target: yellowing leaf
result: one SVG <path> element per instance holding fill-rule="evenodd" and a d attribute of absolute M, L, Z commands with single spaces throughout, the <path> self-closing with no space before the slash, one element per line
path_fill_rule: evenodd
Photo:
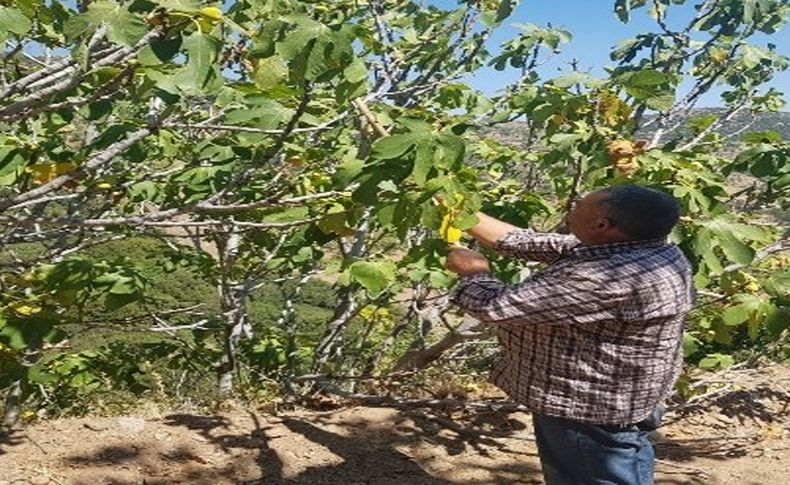
<path fill-rule="evenodd" d="M 454 218 L 452 214 L 448 213 L 443 217 L 439 232 L 442 238 L 448 243 L 453 244 L 459 242 L 462 236 L 462 231 L 456 228 L 452 225 Z"/>
<path fill-rule="evenodd" d="M 612 94 L 605 94 L 598 100 L 598 112 L 606 123 L 611 126 L 615 126 L 624 122 L 630 117 L 632 110 L 629 106 L 618 97 Z"/>
<path fill-rule="evenodd" d="M 72 163 L 50 163 L 48 164 L 33 164 L 26 167 L 25 171 L 31 174 L 35 181 L 40 184 L 44 184 L 59 176 L 76 169 L 76 165 Z"/>
<path fill-rule="evenodd" d="M 11 308 L 18 314 L 27 316 L 32 315 L 38 313 L 42 311 L 41 307 L 33 304 L 23 303 L 16 303 L 11 305 Z"/>
<path fill-rule="evenodd" d="M 628 140 L 620 139 L 611 141 L 607 145 L 608 153 L 611 158 L 616 171 L 625 175 L 629 176 L 636 172 L 640 165 L 634 159 L 645 152 L 646 142 L 642 140 L 634 142 Z"/>

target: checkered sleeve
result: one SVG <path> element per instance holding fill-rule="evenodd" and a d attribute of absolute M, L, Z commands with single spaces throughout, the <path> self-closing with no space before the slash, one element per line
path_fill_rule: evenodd
<path fill-rule="evenodd" d="M 549 263 L 555 260 L 579 244 L 579 240 L 574 236 L 555 233 L 542 233 L 527 229 L 517 229 L 509 232 L 497 241 L 496 249 L 501 255 L 519 258 L 523 260 Z"/>
<path fill-rule="evenodd" d="M 617 310 L 625 295 L 614 285 L 605 285 L 600 281 L 585 275 L 552 275 L 530 279 L 516 286 L 508 286 L 491 275 L 474 275 L 462 278 L 452 300 L 470 315 L 486 323 L 499 324 L 507 323 L 520 324 L 538 324 L 542 325 L 597 322 L 617 319 Z"/>

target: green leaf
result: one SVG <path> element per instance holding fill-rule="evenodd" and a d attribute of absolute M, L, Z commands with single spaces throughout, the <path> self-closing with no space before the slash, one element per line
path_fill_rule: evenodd
<path fill-rule="evenodd" d="M 430 123 L 418 118 L 402 117 L 398 119 L 398 124 L 404 127 L 409 131 L 418 134 L 425 134 L 433 132 L 433 128 Z"/>
<path fill-rule="evenodd" d="M 11 356 L 4 355 L 0 355 L 0 389 L 4 389 L 10 386 L 15 382 L 19 380 L 24 379 L 25 375 L 26 369 L 19 361 Z"/>
<path fill-rule="evenodd" d="M 288 77 L 288 69 L 282 57 L 278 55 L 256 60 L 252 79 L 257 87 L 265 91 L 273 88 Z"/>
<path fill-rule="evenodd" d="M 30 348 L 39 349 L 45 343 L 55 343 L 63 340 L 66 336 L 64 332 L 54 327 L 53 323 L 46 318 L 41 318 L 39 313 L 36 319 L 21 319 L 9 320 L 0 330 L 0 341 L 14 349 L 21 350 Z"/>
<path fill-rule="evenodd" d="M 695 236 L 693 248 L 694 253 L 701 257 L 710 271 L 714 274 L 718 274 L 723 271 L 723 267 L 720 262 L 714 251 L 713 234 L 707 227 L 701 227 L 697 232 Z"/>
<path fill-rule="evenodd" d="M 47 368 L 45 364 L 41 363 L 33 366 L 28 369 L 27 373 L 27 377 L 28 381 L 38 384 L 42 384 L 45 385 L 55 383 L 57 380 L 57 376 L 53 375 Z"/>
<path fill-rule="evenodd" d="M 265 102 L 261 102 L 258 106 L 238 109 L 229 111 L 224 118 L 231 124 L 240 124 L 252 121 L 257 128 L 266 129 L 272 129 L 276 128 L 291 118 L 294 114 L 294 110 L 288 108 L 273 100 L 266 100 Z"/>
<path fill-rule="evenodd" d="M 748 144 L 777 143 L 781 142 L 783 138 L 781 133 L 776 131 L 770 130 L 762 131 L 748 133 L 743 136 L 743 141 Z"/>
<path fill-rule="evenodd" d="M 368 77 L 368 70 L 366 65 L 364 61 L 360 59 L 357 59 L 344 69 L 343 73 L 346 80 L 351 83 L 357 83 L 366 80 Z"/>
<path fill-rule="evenodd" d="M 588 74 L 580 72 L 574 72 L 569 74 L 558 77 L 551 80 L 551 83 L 556 86 L 562 88 L 567 88 L 573 86 L 577 84 L 585 84 L 589 81 L 594 79 L 594 77 Z"/>
<path fill-rule="evenodd" d="M 341 236 L 347 236 L 354 235 L 355 231 L 347 222 L 347 216 L 345 207 L 340 204 L 334 204 L 327 210 L 327 214 L 320 219 L 317 224 L 320 230 L 326 234 L 335 234 Z"/>
<path fill-rule="evenodd" d="M 727 231 L 738 237 L 749 240 L 761 242 L 768 242 L 771 236 L 770 231 L 763 227 L 716 219 L 708 226 L 715 231 Z"/>
<path fill-rule="evenodd" d="M 480 17 L 483 24 L 487 27 L 493 27 L 499 24 L 511 15 L 517 2 L 513 0 L 497 0 L 496 9 L 487 9 L 482 12 Z M 482 2 L 484 6 L 488 6 L 488 2 Z"/>
<path fill-rule="evenodd" d="M 771 295 L 779 297 L 785 297 L 790 296 L 790 269 L 787 269 L 778 271 L 770 275 L 764 283 L 764 289 Z"/>
<path fill-rule="evenodd" d="M 157 65 L 171 61 L 177 55 L 181 48 L 183 39 L 181 36 L 177 36 L 167 39 L 159 39 L 154 41 L 149 45 L 145 46 L 138 55 L 138 59 L 142 65 L 150 66 Z"/>
<path fill-rule="evenodd" d="M 732 231 L 716 229 L 713 229 L 714 233 L 718 239 L 720 247 L 728 259 L 736 263 L 746 265 L 751 263 L 754 258 L 755 253 L 754 250 L 736 238 Z"/>
<path fill-rule="evenodd" d="M 0 6 L 0 43 L 4 43 L 13 33 L 19 36 L 26 34 L 31 29 L 32 25 L 31 21 L 17 9 L 3 6 Z"/>
<path fill-rule="evenodd" d="M 739 50 L 742 56 L 741 59 L 741 63 L 746 67 L 751 69 L 758 66 L 763 60 L 767 58 L 767 52 L 759 47 L 746 44 L 742 44 Z"/>
<path fill-rule="evenodd" d="M 732 366 L 734 362 L 734 358 L 730 355 L 715 353 L 717 354 L 709 354 L 699 362 L 699 367 L 705 369 L 709 369 L 724 368 Z"/>
<path fill-rule="evenodd" d="M 396 134 L 380 138 L 373 143 L 371 156 L 375 159 L 380 160 L 394 159 L 400 157 L 413 148 L 423 135 L 412 133 Z"/>
<path fill-rule="evenodd" d="M 214 84 L 220 82 L 218 70 L 215 64 L 222 47 L 222 43 L 216 38 L 196 32 L 185 39 L 184 44 L 184 48 L 188 57 L 188 61 L 184 73 L 183 78 L 192 80 L 191 85 L 200 90 L 207 89 Z"/>
<path fill-rule="evenodd" d="M 750 314 L 750 310 L 748 306 L 744 305 L 736 305 L 736 306 L 728 308 L 722 312 L 722 319 L 725 324 L 729 326 L 734 326 L 739 325 L 743 323 L 748 319 Z"/>
<path fill-rule="evenodd" d="M 304 49 L 311 47 L 310 42 L 316 39 L 328 40 L 332 32 L 327 26 L 304 15 L 290 15 L 282 19 L 298 26 L 295 30 L 287 34 L 283 40 L 277 43 L 275 49 L 285 60 L 292 60 L 301 54 Z"/>
<path fill-rule="evenodd" d="M 94 25 L 98 25 L 104 22 L 107 26 L 107 37 L 112 42 L 128 46 L 132 46 L 144 36 L 146 35 L 149 29 L 146 23 L 139 17 L 131 13 L 121 4 L 114 1 L 105 0 L 91 2 L 85 15 L 88 20 Z"/>
<path fill-rule="evenodd" d="M 675 79 L 672 75 L 651 69 L 645 69 L 631 73 L 626 79 L 623 84 L 626 86 L 635 87 L 644 87 L 665 85 L 670 83 Z"/>
<path fill-rule="evenodd" d="M 352 264 L 349 269 L 350 277 L 374 295 L 379 294 L 392 284 L 395 280 L 396 272 L 396 265 L 390 261 L 376 262 L 359 261 Z"/>
<path fill-rule="evenodd" d="M 626 23 L 629 21 L 630 15 L 630 0 L 616 0 L 614 10 L 615 13 L 621 22 Z"/>
<path fill-rule="evenodd" d="M 448 169 L 459 168 L 464 159 L 465 147 L 464 141 L 460 136 L 444 133 L 438 136 L 438 141 L 442 151 L 442 167 Z"/>
<path fill-rule="evenodd" d="M 362 171 L 365 164 L 363 160 L 357 159 L 351 159 L 343 162 L 338 166 L 333 178 L 337 185 L 342 186 L 348 186 Z"/>
<path fill-rule="evenodd" d="M 687 333 L 684 333 L 683 338 L 683 352 L 685 359 L 691 356 L 697 352 L 699 348 L 699 340 L 693 336 Z"/>
<path fill-rule="evenodd" d="M 155 71 L 149 71 L 149 75 L 157 84 L 160 89 L 174 94 L 183 93 L 195 95 L 215 92 L 223 83 L 217 60 L 222 47 L 222 42 L 211 36 L 196 32 L 185 38 L 183 47 L 187 56 L 187 63 L 174 74 L 159 73 Z"/>
<path fill-rule="evenodd" d="M 744 23 L 749 24 L 753 23 L 754 19 L 754 15 L 757 5 L 757 0 L 741 0 L 740 3 L 742 7 L 743 15 L 743 19 Z"/>
<path fill-rule="evenodd" d="M 781 308 L 769 303 L 765 308 L 765 319 L 764 323 L 767 330 L 774 338 L 779 337 L 786 329 L 790 328 L 790 308 Z"/>
<path fill-rule="evenodd" d="M 549 138 L 549 142 L 554 145 L 560 150 L 567 151 L 573 148 L 575 144 L 583 140 L 585 137 L 584 135 L 576 133 L 562 133 L 553 135 Z"/>
<path fill-rule="evenodd" d="M 752 295 L 746 294 L 740 294 L 733 297 L 737 304 L 724 310 L 722 314 L 722 319 L 726 326 L 734 326 L 739 325 L 745 322 L 755 314 L 760 312 L 763 302 L 758 298 Z"/>
<path fill-rule="evenodd" d="M 675 93 L 666 93 L 657 96 L 653 96 L 645 99 L 645 104 L 650 108 L 655 110 L 664 112 L 670 110 L 674 106 L 675 102 Z"/>
<path fill-rule="evenodd" d="M 104 305 L 107 310 L 112 311 L 118 310 L 122 307 L 140 300 L 139 295 L 131 294 L 120 294 L 110 293 L 105 296 L 104 301 Z"/>
<path fill-rule="evenodd" d="M 13 184 L 21 174 L 22 170 L 26 163 L 26 159 L 18 148 L 14 146 L 0 146 L 0 186 L 5 186 Z"/>
<path fill-rule="evenodd" d="M 156 4 L 168 10 L 174 10 L 182 12 L 195 13 L 199 12 L 205 2 L 198 0 L 155 0 Z"/>
<path fill-rule="evenodd" d="M 424 186 L 427 180 L 429 172 L 433 168 L 434 158 L 436 147 L 435 143 L 422 143 L 417 146 L 412 174 L 413 177 L 416 184 L 420 187 Z"/>

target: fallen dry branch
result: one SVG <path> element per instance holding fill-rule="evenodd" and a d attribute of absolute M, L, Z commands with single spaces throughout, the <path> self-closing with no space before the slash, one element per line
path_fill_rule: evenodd
<path fill-rule="evenodd" d="M 391 407 L 401 409 L 420 408 L 418 407 L 444 409 L 465 409 L 479 411 L 494 411 L 510 413 L 527 411 L 526 406 L 510 401 L 497 399 L 493 400 L 469 401 L 451 398 L 423 398 L 425 399 L 374 395 L 350 392 L 340 389 L 323 379 L 317 383 L 317 388 L 330 395 L 338 397 L 353 403 L 379 407 Z"/>
<path fill-rule="evenodd" d="M 660 459 L 655 459 L 656 463 L 664 467 L 667 467 L 679 470 L 682 474 L 687 475 L 692 475 L 706 478 L 710 478 L 712 476 L 704 471 L 698 468 L 680 464 L 671 461 Z M 660 473 L 672 473 L 670 472 L 664 472 L 659 470 Z"/>

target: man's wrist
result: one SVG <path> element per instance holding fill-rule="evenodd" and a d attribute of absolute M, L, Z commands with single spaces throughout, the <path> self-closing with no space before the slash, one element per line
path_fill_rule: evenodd
<path fill-rule="evenodd" d="M 461 278 L 484 277 L 488 277 L 492 276 L 491 271 L 489 270 L 481 270 L 477 271 L 472 271 L 462 274 L 458 274 Z"/>

